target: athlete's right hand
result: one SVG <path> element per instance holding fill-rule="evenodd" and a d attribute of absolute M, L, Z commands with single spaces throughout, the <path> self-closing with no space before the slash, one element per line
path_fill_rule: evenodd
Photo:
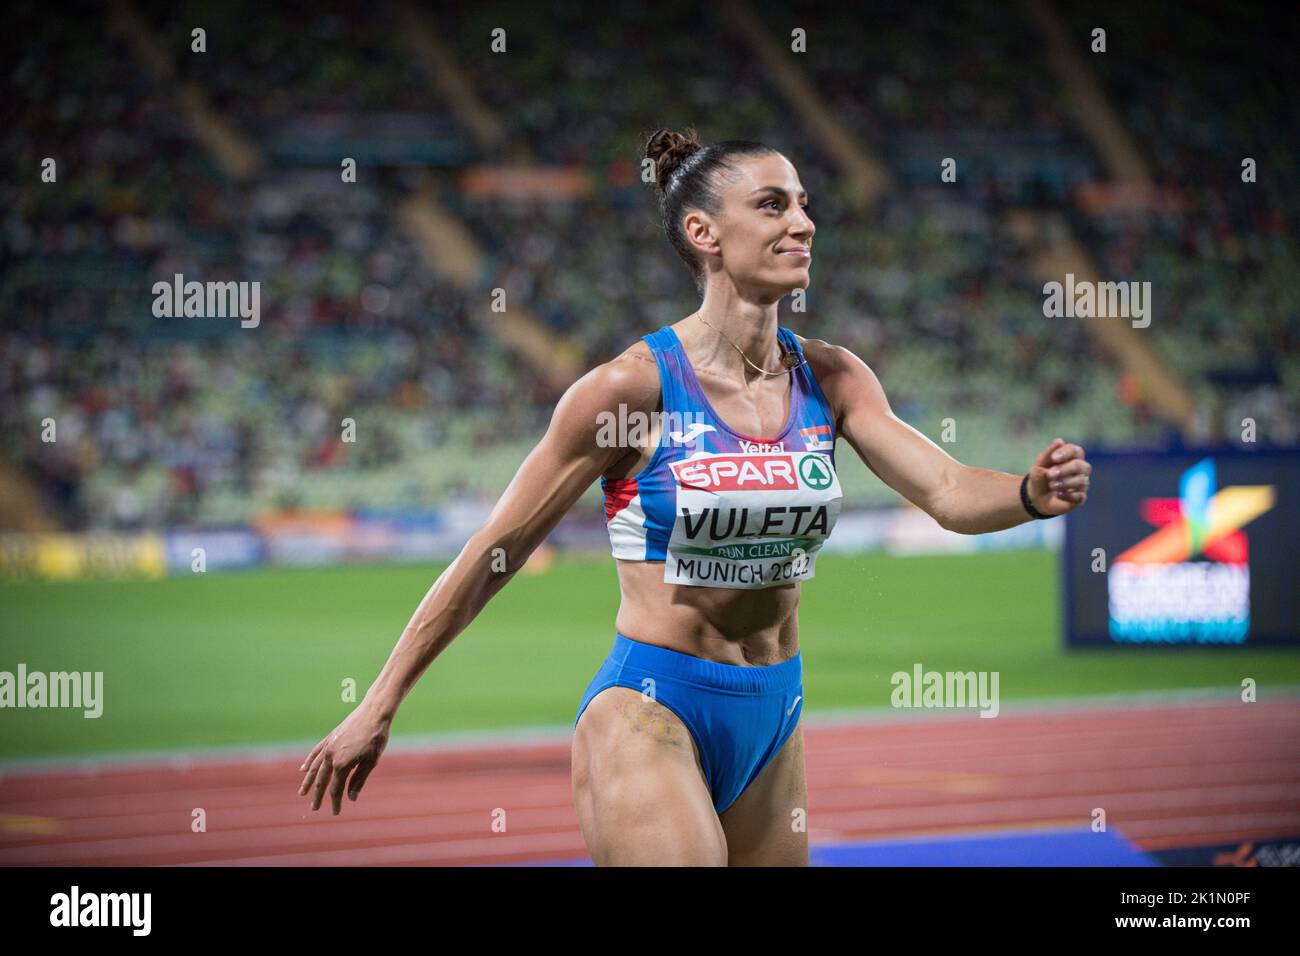
<path fill-rule="evenodd" d="M 319 809 L 325 791 L 328 786 L 334 815 L 340 814 L 345 784 L 350 799 L 354 801 L 385 748 L 389 738 L 390 720 L 378 714 L 363 701 L 333 732 L 314 747 L 299 769 L 307 772 L 299 791 L 300 796 L 312 792 L 312 811 Z M 347 783 L 350 773 L 352 782 Z"/>

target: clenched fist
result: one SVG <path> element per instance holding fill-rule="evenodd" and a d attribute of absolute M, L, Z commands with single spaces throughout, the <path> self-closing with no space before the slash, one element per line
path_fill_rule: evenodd
<path fill-rule="evenodd" d="M 1057 516 L 1065 514 L 1079 507 L 1086 500 L 1092 467 L 1085 459 L 1083 450 L 1079 445 L 1068 443 L 1058 437 L 1039 455 L 1029 473 L 1027 492 L 1034 507 L 1043 514 Z"/>

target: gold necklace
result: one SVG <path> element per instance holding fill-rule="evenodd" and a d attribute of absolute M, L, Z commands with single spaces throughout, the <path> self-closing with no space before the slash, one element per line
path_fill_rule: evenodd
<path fill-rule="evenodd" d="M 753 363 L 737 345 L 727 336 L 697 313 L 695 317 L 708 327 L 723 337 L 741 355 L 742 359 L 758 372 L 765 376 L 773 376 L 790 372 L 806 363 L 806 359 L 801 359 L 795 352 L 784 350 L 781 359 L 783 369 L 776 371 L 768 371 Z"/>

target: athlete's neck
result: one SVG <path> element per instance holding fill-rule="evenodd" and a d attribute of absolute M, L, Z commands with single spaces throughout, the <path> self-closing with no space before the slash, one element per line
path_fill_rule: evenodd
<path fill-rule="evenodd" d="M 782 351 L 777 338 L 778 314 L 777 303 L 759 304 L 733 298 L 725 303 L 708 293 L 697 311 L 683 321 L 679 336 L 688 350 L 694 367 L 714 370 L 729 377 L 742 377 L 747 382 L 766 378 L 747 363 L 735 349 L 741 349 L 750 362 L 766 370 L 780 372 Z"/>

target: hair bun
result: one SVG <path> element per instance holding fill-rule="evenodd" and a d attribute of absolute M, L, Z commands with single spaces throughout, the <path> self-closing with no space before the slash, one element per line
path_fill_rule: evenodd
<path fill-rule="evenodd" d="M 668 184 L 674 171 L 690 156 L 703 148 L 694 129 L 688 129 L 685 134 L 662 128 L 651 135 L 646 146 L 645 155 L 656 163 L 656 183 L 661 194 L 667 191 Z"/>

